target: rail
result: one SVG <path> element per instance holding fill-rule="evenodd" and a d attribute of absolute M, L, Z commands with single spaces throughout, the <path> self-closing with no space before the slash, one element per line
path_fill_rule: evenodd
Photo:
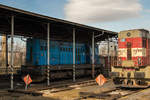
<path fill-rule="evenodd" d="M 131 95 L 140 91 L 144 89 L 128 89 L 116 88 L 111 90 L 110 90 L 100 93 L 96 93 L 98 94 L 92 93 L 80 92 L 80 98 L 74 99 L 77 100 L 78 100 L 90 98 L 104 100 L 117 100 L 127 96 Z"/>

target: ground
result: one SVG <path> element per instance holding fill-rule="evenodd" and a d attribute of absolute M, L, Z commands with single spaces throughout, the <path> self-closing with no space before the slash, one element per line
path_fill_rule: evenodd
<path fill-rule="evenodd" d="M 15 93 L 7 93 L 9 92 L 2 90 L 4 91 L 0 91 L 0 100 L 74 100 L 76 99 L 81 100 L 85 100 L 84 98 L 80 99 L 81 94 L 84 93 L 93 93 L 97 94 L 102 92 L 110 90 L 115 88 L 115 85 L 111 82 L 113 81 L 108 81 L 107 83 L 102 86 L 98 86 L 97 84 L 95 85 L 83 87 L 78 87 L 78 85 L 75 89 L 64 91 L 53 93 L 49 93 L 52 91 L 48 90 L 45 90 L 39 91 L 43 93 L 43 96 L 34 96 L 21 94 Z M 124 97 L 118 100 L 150 100 L 150 89 L 148 88 L 146 89 L 139 91 L 141 92 L 135 93 L 126 97 Z M 87 98 L 87 100 L 97 100 L 99 99 L 91 98 Z"/>

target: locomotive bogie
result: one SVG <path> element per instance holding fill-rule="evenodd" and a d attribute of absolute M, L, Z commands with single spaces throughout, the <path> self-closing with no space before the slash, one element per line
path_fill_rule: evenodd
<path fill-rule="evenodd" d="M 134 67 L 130 68 L 126 67 L 128 68 L 123 67 L 125 68 L 118 68 L 112 67 L 112 72 L 110 73 L 113 79 L 115 84 L 131 85 L 132 86 L 142 85 L 149 86 L 150 84 L 150 66 L 145 66 L 147 67 L 139 68 Z"/>

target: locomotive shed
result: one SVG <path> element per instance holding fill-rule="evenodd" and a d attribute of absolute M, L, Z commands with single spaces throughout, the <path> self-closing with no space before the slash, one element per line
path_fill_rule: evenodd
<path fill-rule="evenodd" d="M 0 4 L 0 33 L 3 35 L 5 35 L 11 38 L 11 57 L 10 62 L 11 62 L 9 66 L 6 66 L 10 68 L 12 73 L 11 74 L 10 81 L 11 79 L 10 85 L 12 91 L 14 88 L 14 82 L 13 84 L 14 79 L 15 79 L 13 74 L 14 70 L 13 60 L 13 49 L 14 37 L 17 36 L 29 38 L 35 38 L 42 39 L 47 41 L 47 44 L 50 44 L 49 40 L 64 41 L 73 43 L 73 62 L 72 66 L 73 74 L 72 79 L 73 77 L 73 81 L 76 81 L 76 75 L 75 77 L 76 72 L 75 69 L 76 71 L 75 56 L 75 47 L 76 43 L 87 43 L 91 45 L 92 49 L 92 64 L 90 65 L 92 70 L 91 75 L 94 79 L 95 75 L 95 71 L 94 56 L 94 49 L 95 43 L 99 42 L 100 41 L 104 41 L 108 39 L 113 37 L 117 37 L 117 33 L 108 30 L 102 29 L 97 28 L 81 24 L 64 20 L 51 17 L 38 14 L 32 12 L 26 11 L 3 5 Z M 49 80 L 49 76 L 50 76 L 49 72 L 50 66 L 51 68 L 50 62 L 48 62 L 47 70 L 47 85 L 50 85 Z M 48 50 L 47 51 L 49 54 L 49 45 L 47 45 Z M 49 61 L 50 57 L 48 56 L 47 55 L 47 60 Z"/>

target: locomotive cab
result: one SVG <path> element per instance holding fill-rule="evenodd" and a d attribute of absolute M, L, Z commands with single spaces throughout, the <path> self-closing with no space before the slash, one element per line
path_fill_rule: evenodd
<path fill-rule="evenodd" d="M 150 36 L 149 31 L 148 31 L 144 29 L 135 29 L 133 30 L 121 31 L 118 35 L 118 56 L 117 65 L 112 66 L 112 72 L 110 73 L 115 84 L 118 84 L 122 86 L 135 87 L 149 86 L 150 82 L 150 50 L 149 52 L 150 44 Z"/>

